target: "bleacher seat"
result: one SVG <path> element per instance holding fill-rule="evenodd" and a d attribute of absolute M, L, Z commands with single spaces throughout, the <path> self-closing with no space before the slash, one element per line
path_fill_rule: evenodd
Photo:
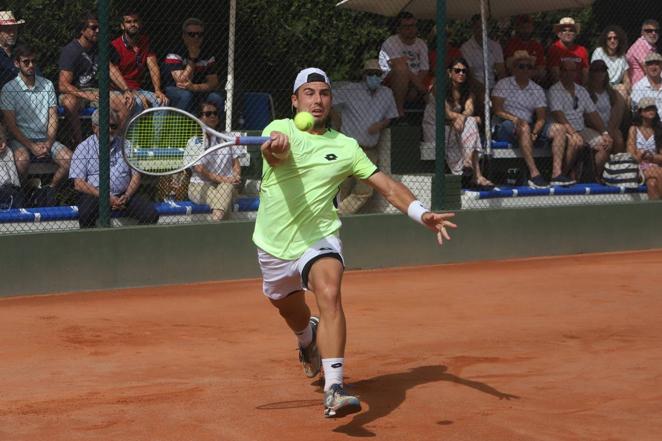
<path fill-rule="evenodd" d="M 79 116 L 82 119 L 89 119 L 93 113 L 95 109 L 94 107 L 87 107 L 85 108 L 84 108 L 80 111 Z M 58 105 L 57 109 L 58 117 L 59 117 L 63 118 L 65 114 L 65 111 L 63 106 Z"/>
<path fill-rule="evenodd" d="M 275 111 L 272 97 L 269 93 L 247 92 L 244 95 L 244 102 L 242 115 L 244 120 L 242 130 L 263 130 L 275 117 Z"/>

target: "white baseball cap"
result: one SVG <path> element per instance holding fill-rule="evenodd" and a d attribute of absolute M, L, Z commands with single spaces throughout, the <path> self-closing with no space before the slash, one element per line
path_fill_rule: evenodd
<path fill-rule="evenodd" d="M 326 73 L 322 69 L 310 67 L 302 70 L 298 73 L 293 86 L 293 93 L 296 93 L 297 89 L 304 84 L 311 82 L 323 82 L 331 86 L 330 80 Z"/>

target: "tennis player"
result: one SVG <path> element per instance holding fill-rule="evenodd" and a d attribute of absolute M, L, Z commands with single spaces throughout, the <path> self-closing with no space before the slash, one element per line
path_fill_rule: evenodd
<path fill-rule="evenodd" d="M 259 206 L 253 239 L 258 248 L 257 252 L 263 279 L 263 291 L 298 338 L 299 355 L 306 377 L 315 377 L 322 367 L 325 379 L 324 416 L 340 417 L 360 410 L 360 401 L 343 389 L 343 375 L 346 335 L 346 322 L 341 300 L 341 283 L 344 267 L 341 242 L 338 236 L 341 224 L 333 201 L 340 185 L 349 175 L 364 180 L 397 208 L 417 222 L 435 232 L 440 246 L 444 239 L 450 239 L 446 229 L 457 227 L 450 220 L 452 213 L 433 213 L 419 202 L 407 187 L 381 172 L 368 158 L 355 140 L 325 126 L 333 105 L 330 81 L 325 72 L 317 68 L 307 68 L 298 73 L 293 86 L 292 104 L 297 112 L 306 111 L 314 116 L 314 126 L 306 132 L 298 130 L 291 119 L 275 120 L 264 129 L 263 135 L 271 138 L 261 146 L 264 165 Z M 313 291 L 321 317 L 313 317 L 304 299 L 304 289 Z"/>

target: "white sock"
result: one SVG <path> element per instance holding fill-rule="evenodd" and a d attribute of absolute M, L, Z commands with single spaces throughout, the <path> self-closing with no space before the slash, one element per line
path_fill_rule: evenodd
<path fill-rule="evenodd" d="M 300 347 L 304 348 L 308 347 L 311 343 L 313 338 L 312 326 L 311 326 L 310 321 L 305 329 L 295 333 Z"/>
<path fill-rule="evenodd" d="M 342 387 L 343 381 L 344 358 L 328 358 L 326 359 L 322 359 L 322 363 L 324 372 L 325 383 L 324 387 L 324 391 L 329 390 L 333 384 L 340 384 Z"/>

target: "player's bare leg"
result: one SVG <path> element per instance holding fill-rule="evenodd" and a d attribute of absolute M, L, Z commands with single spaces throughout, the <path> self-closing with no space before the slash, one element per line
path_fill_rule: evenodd
<path fill-rule="evenodd" d="M 343 383 L 344 356 L 346 340 L 346 322 L 341 300 L 341 286 L 343 271 L 342 263 L 337 259 L 329 257 L 320 259 L 313 264 L 309 274 L 308 285 L 315 295 L 320 314 L 320 322 L 317 340 L 322 358 L 325 380 L 325 409 L 324 413 L 326 417 L 340 417 L 360 410 L 360 403 L 357 398 L 347 394 L 344 390 Z"/>

